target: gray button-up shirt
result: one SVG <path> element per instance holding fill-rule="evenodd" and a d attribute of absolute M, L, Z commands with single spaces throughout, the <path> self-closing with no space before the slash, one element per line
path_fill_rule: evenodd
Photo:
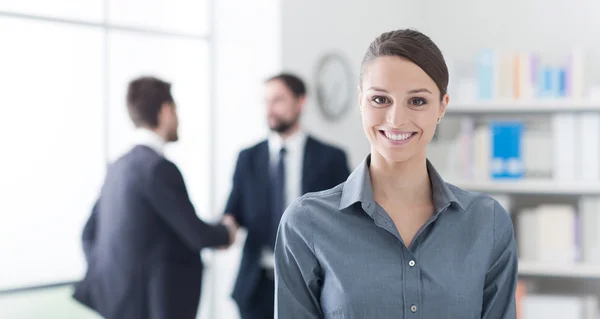
<path fill-rule="evenodd" d="M 277 319 L 319 318 L 370 319 L 480 319 L 516 319 L 515 295 L 518 263 L 516 243 L 511 218 L 497 201 L 485 195 L 466 191 L 444 182 L 431 164 L 427 162 L 432 188 L 435 213 L 417 233 L 409 248 L 405 246 L 390 216 L 374 201 L 367 157 L 344 184 L 322 192 L 306 194 L 288 207 L 280 223 L 275 251 L 276 295 L 275 308 Z"/>

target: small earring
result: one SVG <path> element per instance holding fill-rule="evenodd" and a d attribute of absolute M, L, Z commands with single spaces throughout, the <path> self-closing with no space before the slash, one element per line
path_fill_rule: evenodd
<path fill-rule="evenodd" d="M 439 119 L 438 117 L 437 124 L 440 124 L 442 119 L 441 116 Z"/>

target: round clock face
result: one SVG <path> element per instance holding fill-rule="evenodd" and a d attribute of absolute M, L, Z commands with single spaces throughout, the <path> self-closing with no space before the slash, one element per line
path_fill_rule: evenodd
<path fill-rule="evenodd" d="M 351 100 L 353 95 L 352 80 L 352 76 L 350 64 L 342 56 L 335 54 L 327 54 L 321 58 L 317 67 L 315 80 L 316 86 L 316 94 L 318 105 L 326 118 L 333 121 L 338 120 L 347 112 L 351 105 Z"/>

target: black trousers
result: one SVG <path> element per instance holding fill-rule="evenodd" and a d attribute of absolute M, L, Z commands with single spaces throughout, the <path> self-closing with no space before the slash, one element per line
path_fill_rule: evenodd
<path fill-rule="evenodd" d="M 257 287 L 256 291 L 251 300 L 250 306 L 244 309 L 239 308 L 241 319 L 274 319 L 274 281 L 272 271 L 265 270 Z"/>

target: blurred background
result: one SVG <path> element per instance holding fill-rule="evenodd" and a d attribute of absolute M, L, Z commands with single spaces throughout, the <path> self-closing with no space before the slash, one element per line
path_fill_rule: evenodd
<path fill-rule="evenodd" d="M 86 270 L 79 236 L 103 181 L 106 165 L 128 150 L 134 129 L 128 117 L 124 99 L 127 82 L 140 75 L 155 75 L 171 82 L 180 117 L 180 141 L 167 149 L 167 155 L 180 167 L 198 214 L 207 221 L 220 219 L 231 185 L 231 179 L 238 151 L 264 138 L 267 132 L 261 88 L 266 77 L 283 70 L 295 72 L 307 81 L 309 102 L 303 118 L 304 126 L 318 137 L 345 147 L 353 169 L 370 150 L 362 129 L 355 91 L 361 58 L 370 42 L 382 32 L 400 28 L 415 28 L 429 35 L 442 49 L 450 69 L 450 106 L 428 155 L 447 181 L 464 188 L 493 195 L 512 214 L 520 253 L 520 283 L 518 294 L 521 319 L 548 318 L 548 313 L 567 319 L 598 318 L 600 287 L 600 42 L 600 3 L 592 0 L 415 1 L 395 0 L 103 0 L 0 0 L 0 83 L 3 106 L 0 214 L 0 318 L 98 318 L 71 299 L 72 282 L 80 279 Z M 236 319 L 239 315 L 230 295 L 239 264 L 243 235 L 229 251 L 203 252 L 206 269 L 199 319 Z"/>

